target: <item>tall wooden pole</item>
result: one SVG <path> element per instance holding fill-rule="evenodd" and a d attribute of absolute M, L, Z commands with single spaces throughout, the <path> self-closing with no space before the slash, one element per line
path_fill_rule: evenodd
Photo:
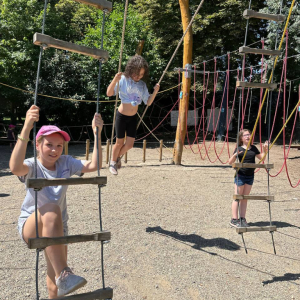
<path fill-rule="evenodd" d="M 186 78 L 184 75 L 182 78 L 182 98 L 180 101 L 180 114 L 178 119 L 176 135 L 173 154 L 173 162 L 177 165 L 181 164 L 182 153 L 183 149 L 183 143 L 185 138 L 186 132 L 187 117 L 187 113 L 189 101 L 189 97 L 191 82 L 191 78 Z M 190 27 L 184 38 L 183 66 L 184 69 L 187 64 L 192 64 L 193 35 L 192 37 L 192 27 Z M 190 22 L 191 18 L 189 7 L 189 0 L 179 0 L 183 30 L 184 33 Z"/>

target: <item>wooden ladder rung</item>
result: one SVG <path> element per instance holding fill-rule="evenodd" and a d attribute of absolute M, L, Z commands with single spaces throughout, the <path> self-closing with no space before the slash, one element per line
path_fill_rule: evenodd
<path fill-rule="evenodd" d="M 112 299 L 113 297 L 113 289 L 109 287 L 104 288 L 106 289 L 99 289 L 92 292 L 67 296 L 56 298 L 59 300 L 59 299 L 76 300 L 80 299 L 83 300 L 93 300 Z M 41 300 L 45 300 L 47 299 L 43 299 Z"/>
<path fill-rule="evenodd" d="M 233 197 L 234 200 L 265 200 L 274 201 L 275 197 L 270 195 L 244 195 L 234 194 Z"/>
<path fill-rule="evenodd" d="M 245 46 L 243 46 L 239 48 L 239 53 L 245 53 L 256 54 L 263 55 L 278 56 L 282 53 L 281 52 L 280 50 L 272 50 L 264 49 L 252 48 Z"/>
<path fill-rule="evenodd" d="M 73 0 L 75 1 L 92 6 L 93 6 L 101 10 L 105 10 L 112 11 L 112 2 L 111 2 L 104 0 Z"/>
<path fill-rule="evenodd" d="M 272 232 L 277 230 L 276 226 L 272 225 L 273 226 L 262 226 L 260 227 L 256 226 L 244 227 L 236 228 L 236 232 L 239 233 L 252 232 L 263 231 L 267 231 Z"/>
<path fill-rule="evenodd" d="M 277 84 L 275 83 L 265 83 L 251 82 L 237 81 L 236 83 L 236 87 L 243 88 L 265 88 L 269 90 L 273 90 L 277 88 Z"/>
<path fill-rule="evenodd" d="M 51 186 L 75 185 L 92 184 L 105 185 L 107 182 L 107 177 L 105 176 L 98 176 L 94 177 L 90 177 L 84 178 L 80 177 L 76 178 L 64 178 L 48 179 L 40 178 L 34 179 L 36 178 L 31 178 L 26 180 L 26 186 L 29 188 L 33 188 L 40 189 L 44 187 Z"/>
<path fill-rule="evenodd" d="M 68 244 L 75 243 L 93 241 L 107 241 L 111 239 L 111 233 L 107 231 L 103 231 L 96 233 L 88 234 L 74 235 L 58 237 L 49 237 L 33 238 L 28 240 L 28 248 L 31 249 L 43 249 L 49 246 L 54 245 Z"/>
<path fill-rule="evenodd" d="M 38 33 L 35 33 L 33 39 L 33 43 L 36 45 L 50 47 L 58 49 L 60 49 L 85 55 L 92 57 L 96 59 L 102 59 L 108 60 L 108 52 L 106 51 L 94 48 L 90 48 L 85 46 L 74 44 L 73 43 L 60 40 L 54 38 L 50 36 Z"/>
<path fill-rule="evenodd" d="M 261 19 L 270 20 L 278 22 L 282 22 L 285 20 L 285 16 L 283 15 L 269 14 L 261 13 L 254 11 L 250 9 L 246 9 L 243 13 L 243 17 L 247 19 L 250 18 L 256 18 Z"/>
<path fill-rule="evenodd" d="M 272 169 L 274 168 L 274 164 L 261 164 L 245 163 L 233 163 L 232 166 L 234 169 L 249 168 L 255 168 L 255 169 L 257 168 Z"/>

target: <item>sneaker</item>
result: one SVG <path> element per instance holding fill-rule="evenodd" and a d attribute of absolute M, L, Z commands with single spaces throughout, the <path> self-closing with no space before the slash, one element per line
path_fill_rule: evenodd
<path fill-rule="evenodd" d="M 116 162 L 117 166 L 117 169 L 120 169 L 122 165 L 121 162 L 121 157 L 118 157 Z"/>
<path fill-rule="evenodd" d="M 114 175 L 118 175 L 117 166 L 117 164 L 112 165 L 114 164 L 110 164 L 109 171 Z"/>
<path fill-rule="evenodd" d="M 67 268 L 63 269 L 60 275 L 56 280 L 56 285 L 58 288 L 58 293 L 57 295 L 58 297 L 66 295 L 84 286 L 87 282 L 83 277 L 74 274 L 70 268 L 66 267 Z"/>
<path fill-rule="evenodd" d="M 241 219 L 242 227 L 249 227 L 249 225 L 246 220 L 246 219 L 242 217 Z"/>
<path fill-rule="evenodd" d="M 240 220 L 232 218 L 230 222 L 230 226 L 237 228 L 242 226 L 241 225 Z"/>

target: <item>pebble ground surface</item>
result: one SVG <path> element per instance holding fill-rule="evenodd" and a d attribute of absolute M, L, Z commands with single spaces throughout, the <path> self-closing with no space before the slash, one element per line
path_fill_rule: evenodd
<path fill-rule="evenodd" d="M 225 163 L 228 158 L 227 145 L 223 150 L 219 161 L 215 155 L 220 152 L 224 144 L 216 144 L 216 152 L 213 145 L 208 151 L 211 162 L 206 158 L 201 160 L 197 146 L 192 147 L 195 154 L 188 148 L 183 151 L 182 165 L 171 165 L 172 149 L 163 149 L 163 159 L 160 163 L 158 148 L 147 148 L 146 161 L 142 162 L 142 148 L 136 147 L 128 152 L 128 162 L 123 164 L 118 176 L 111 175 L 104 160 L 101 176 L 107 176 L 108 182 L 101 190 L 103 229 L 111 232 L 111 241 L 104 245 L 105 286 L 113 288 L 115 300 L 187 300 L 276 299 L 281 300 L 300 299 L 300 218 L 300 198 L 299 187 L 293 188 L 289 184 L 285 169 L 276 177 L 271 177 L 269 181 L 270 194 L 275 196 L 275 201 L 271 203 L 272 220 L 278 231 L 273 234 L 277 255 L 273 252 L 272 237 L 269 232 L 255 232 L 243 234 L 248 252 L 246 255 L 242 238 L 229 224 L 231 216 L 231 203 L 234 192 L 233 185 L 234 170 Z M 25 188 L 9 170 L 10 151 L 8 145 L 0 145 L 0 200 L 1 204 L 0 225 L 0 300 L 36 299 L 35 284 L 35 268 L 36 254 L 34 250 L 29 250 L 20 239 L 16 228 L 21 205 L 25 195 Z M 81 186 L 70 186 L 67 195 L 69 215 L 69 234 L 99 232 L 98 189 L 94 185 Z M 78 293 L 89 292 L 102 287 L 100 242 L 88 242 L 68 245 L 68 262 L 77 274 L 84 276 L 88 282 Z M 246 220 L 252 226 L 269 225 L 268 202 L 249 200 Z M 299 150 L 291 149 L 287 163 L 292 184 L 296 184 L 300 177 Z M 268 178 L 265 169 L 256 173 L 252 195 L 268 195 Z M 270 161 L 275 167 L 270 174 L 276 175 L 284 162 L 282 146 L 278 145 L 271 150 Z M 41 299 L 48 298 L 45 282 L 46 263 L 42 252 L 39 267 L 39 288 Z M 79 158 L 85 158 L 85 145 L 69 145 L 69 154 Z M 33 156 L 31 147 L 26 157 Z M 235 144 L 229 144 L 231 154 Z M 107 157 L 104 149 L 103 158 Z"/>

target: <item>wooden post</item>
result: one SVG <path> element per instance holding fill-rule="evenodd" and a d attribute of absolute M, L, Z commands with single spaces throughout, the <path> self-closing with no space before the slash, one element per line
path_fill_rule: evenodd
<path fill-rule="evenodd" d="M 142 53 L 143 48 L 144 44 L 144 40 L 140 40 L 140 41 L 136 49 L 136 55 L 141 55 Z"/>
<path fill-rule="evenodd" d="M 146 160 L 146 140 L 143 140 L 143 162 L 147 161 Z"/>
<path fill-rule="evenodd" d="M 84 159 L 89 160 L 89 155 L 90 141 L 88 138 L 86 141 L 86 158 Z"/>
<path fill-rule="evenodd" d="M 186 132 L 187 113 L 189 101 L 189 97 L 191 81 L 191 77 L 187 78 L 183 75 L 182 82 L 182 90 L 183 96 L 180 102 L 180 114 L 178 117 L 176 136 L 174 147 L 173 156 L 173 162 L 177 165 L 181 164 L 182 153 L 183 149 L 183 143 L 185 138 Z M 185 68 L 186 64 L 192 64 L 192 52 L 193 44 L 192 27 L 190 27 L 187 33 L 184 38 L 183 68 Z M 185 32 L 191 19 L 189 8 L 189 0 L 179 0 L 180 7 L 181 11 L 181 16 L 183 28 L 183 32 Z"/>
<path fill-rule="evenodd" d="M 110 163 L 109 162 L 109 153 L 110 145 L 110 141 L 111 140 L 107 139 L 106 146 L 106 164 Z"/>
<path fill-rule="evenodd" d="M 64 146 L 64 154 L 67 155 L 68 155 L 68 143 L 69 142 L 65 141 Z"/>
<path fill-rule="evenodd" d="M 160 140 L 160 154 L 159 159 L 160 163 L 162 160 L 162 154 L 163 144 L 163 140 Z"/>

